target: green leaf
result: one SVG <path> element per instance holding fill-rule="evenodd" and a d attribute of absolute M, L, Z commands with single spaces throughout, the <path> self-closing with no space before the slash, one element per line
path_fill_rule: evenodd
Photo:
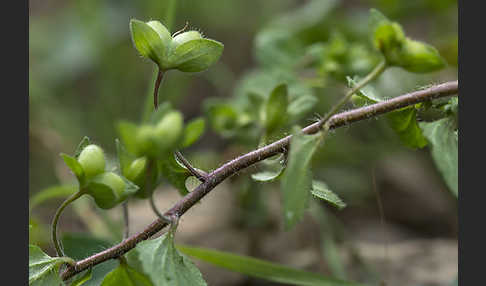
<path fill-rule="evenodd" d="M 134 45 L 140 54 L 144 57 L 152 59 L 156 63 L 160 66 L 164 66 L 164 61 L 167 47 L 169 43 L 166 42 L 160 37 L 158 32 L 153 29 L 150 25 L 141 21 L 134 19 L 130 20 L 130 27 L 131 37 Z"/>
<path fill-rule="evenodd" d="M 289 230 L 302 218 L 305 211 L 308 206 L 308 203 L 312 186 L 311 161 L 313 155 L 319 144 L 321 134 L 310 135 L 306 135 L 301 132 L 300 128 L 294 126 L 292 134 L 294 134 L 291 139 L 287 166 L 281 180 L 281 188 L 282 194 L 285 229 Z"/>
<path fill-rule="evenodd" d="M 283 156 L 278 156 L 277 158 L 273 159 L 269 158 L 263 161 L 262 163 L 264 163 L 268 169 L 264 171 L 256 173 L 251 175 L 251 178 L 256 181 L 263 182 L 267 182 L 274 181 L 280 178 L 284 172 L 285 168 L 285 166 L 283 162 L 284 161 Z"/>
<path fill-rule="evenodd" d="M 170 154 L 168 157 L 157 161 L 157 164 L 162 175 L 168 182 L 178 190 L 181 195 L 185 195 L 189 192 L 186 187 L 185 183 L 187 178 L 193 175 L 185 167 L 178 162 L 173 154 Z"/>
<path fill-rule="evenodd" d="M 427 145 L 427 141 L 422 132 L 417 122 L 416 117 L 416 109 L 412 106 L 406 108 L 389 113 L 386 115 L 389 123 L 392 128 L 398 135 L 402 143 L 411 148 L 422 148 Z"/>
<path fill-rule="evenodd" d="M 272 91 L 265 104 L 264 109 L 263 118 L 264 125 L 268 134 L 272 133 L 275 130 L 285 125 L 287 118 L 288 94 L 286 84 L 278 84 Z"/>
<path fill-rule="evenodd" d="M 56 186 L 52 186 L 44 189 L 38 192 L 29 199 L 30 209 L 31 210 L 36 206 L 48 200 L 52 199 L 65 198 L 75 193 L 78 189 L 78 187 L 73 185 L 58 185 Z"/>
<path fill-rule="evenodd" d="M 201 260 L 232 271 L 278 283 L 283 283 L 292 285 L 315 286 L 357 286 L 362 284 L 330 278 L 319 274 L 296 269 L 282 265 L 258 259 L 246 256 L 242 256 L 230 253 L 209 249 L 178 245 L 177 247 L 182 252 Z"/>
<path fill-rule="evenodd" d="M 33 245 L 29 245 L 29 285 L 36 286 L 45 286 L 60 285 L 64 285 L 64 284 L 59 275 L 59 267 L 64 263 L 68 263 L 73 264 L 74 262 L 71 258 L 65 257 L 51 257 L 46 254 L 37 246 Z"/>
<path fill-rule="evenodd" d="M 168 59 L 170 68 L 174 68 L 184 72 L 199 72 L 207 69 L 219 59 L 222 54 L 224 46 L 223 44 L 214 40 L 206 39 L 195 39 L 184 43 L 176 47 Z"/>
<path fill-rule="evenodd" d="M 112 242 L 102 239 L 97 238 L 85 233 L 64 233 L 61 240 L 66 254 L 76 260 L 80 260 L 97 253 L 112 246 Z M 117 267 L 118 262 L 114 260 L 109 260 L 92 267 L 92 278 L 84 283 L 83 286 L 99 286 L 106 275 L 108 273 Z M 73 279 L 77 279 L 83 276 L 83 274 L 78 274 Z"/>
<path fill-rule="evenodd" d="M 223 103 L 215 103 L 207 106 L 207 112 L 209 119 L 210 124 L 213 129 L 217 132 L 223 135 L 227 134 L 231 131 L 238 126 L 238 112 L 234 108 L 234 107 L 229 104 Z"/>
<path fill-rule="evenodd" d="M 77 159 L 82 150 L 87 146 L 91 144 L 91 143 L 90 139 L 86 136 L 85 136 L 78 145 L 75 151 L 74 157 Z"/>
<path fill-rule="evenodd" d="M 134 195 L 140 188 L 125 177 L 124 176 L 120 176 L 120 177 L 125 183 L 125 187 L 123 193 L 123 194 L 120 199 L 122 201 L 129 196 Z"/>
<path fill-rule="evenodd" d="M 204 118 L 196 118 L 190 122 L 186 125 L 184 131 L 184 135 L 182 143 L 182 147 L 185 148 L 190 146 L 197 141 L 204 132 L 205 128 L 205 122 Z"/>
<path fill-rule="evenodd" d="M 72 282 L 70 286 L 80 286 L 84 284 L 92 278 L 92 268 L 89 268 L 89 270 L 85 272 L 85 274 L 84 275 L 79 277 L 79 278 Z"/>
<path fill-rule="evenodd" d="M 148 278 L 142 273 L 140 273 L 136 270 L 125 264 L 121 264 L 116 268 L 112 272 L 108 273 L 101 284 L 101 286 L 151 286 L 153 285 L 149 278 Z"/>
<path fill-rule="evenodd" d="M 262 182 L 266 182 L 273 181 L 279 178 L 280 176 L 283 172 L 284 168 L 283 168 L 279 171 L 265 171 L 254 174 L 251 175 L 252 179 L 256 181 Z"/>
<path fill-rule="evenodd" d="M 457 124 L 454 118 L 449 117 L 432 122 L 423 122 L 419 124 L 424 133 L 425 137 L 429 139 L 432 157 L 436 165 L 443 177 L 447 185 L 453 194 L 458 198 L 458 134 L 456 128 Z"/>
<path fill-rule="evenodd" d="M 118 139 L 115 139 L 115 143 L 117 152 L 117 156 L 119 165 L 119 169 L 122 174 L 126 174 L 130 166 L 130 165 L 135 158 L 135 156 L 129 153 Z"/>
<path fill-rule="evenodd" d="M 276 18 L 267 25 L 255 36 L 255 55 L 257 60 L 261 65 L 269 67 L 287 68 L 291 68 L 302 59 L 305 52 L 305 45 L 300 36 L 307 30 L 323 22 L 334 8 L 338 5 L 339 1 L 333 0 L 322 1 L 322 0 L 309 1 L 295 9 Z"/>
<path fill-rule="evenodd" d="M 80 185 L 83 185 L 84 181 L 84 171 L 80 163 L 75 158 L 63 153 L 61 153 L 61 156 L 66 164 L 77 178 L 80 183 Z"/>
<path fill-rule="evenodd" d="M 391 127 L 397 134 L 403 144 L 411 148 L 422 148 L 427 145 L 427 141 L 417 123 L 416 116 L 417 111 L 414 106 L 410 106 L 388 113 L 386 116 Z M 382 98 L 378 96 L 372 87 L 368 86 L 359 90 L 354 96 L 353 100 L 354 104 L 361 106 L 370 103 L 383 102 Z M 353 79 L 347 76 L 348 86 L 353 88 L 356 84 L 357 78 Z"/>
<path fill-rule="evenodd" d="M 343 209 L 346 205 L 335 193 L 328 188 L 327 184 L 321 181 L 316 180 L 312 180 L 312 188 L 311 192 L 314 196 L 323 200 L 335 206 L 339 209 Z"/>
<path fill-rule="evenodd" d="M 357 101 L 356 98 L 353 98 L 353 103 L 358 106 L 363 106 L 370 103 L 375 103 L 383 101 L 383 99 L 377 95 L 376 91 L 369 85 L 366 86 L 358 90 L 353 96 L 356 97 L 363 99 L 362 101 Z M 354 79 L 348 76 L 346 77 L 347 83 L 349 88 L 352 88 L 356 86 L 359 79 L 356 75 Z"/>
<path fill-rule="evenodd" d="M 313 107 L 317 104 L 318 100 L 315 96 L 307 94 L 308 95 L 303 95 L 290 102 L 288 106 L 287 111 L 290 120 L 294 122 L 300 119 L 313 109 Z"/>
<path fill-rule="evenodd" d="M 139 253 L 140 260 L 145 273 L 149 276 L 154 283 L 155 286 L 174 285 L 207 285 L 197 267 L 191 262 L 189 258 L 179 252 L 175 247 L 173 240 L 173 234 L 169 232 L 155 239 L 144 241 L 138 244 L 136 248 Z"/>

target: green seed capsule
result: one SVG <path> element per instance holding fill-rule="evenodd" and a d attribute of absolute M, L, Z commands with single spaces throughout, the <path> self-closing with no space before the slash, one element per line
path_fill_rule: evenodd
<path fill-rule="evenodd" d="M 201 39 L 202 37 L 202 35 L 197 31 L 187 31 L 189 32 L 185 32 L 178 35 L 173 38 L 173 44 L 174 46 L 178 46 L 182 44 L 192 40 Z"/>
<path fill-rule="evenodd" d="M 147 159 L 146 157 L 142 157 L 133 161 L 128 168 L 125 177 L 129 180 L 136 183 L 141 176 L 145 174 L 145 172 L 147 165 Z"/>
<path fill-rule="evenodd" d="M 149 155 L 151 156 L 155 154 L 157 150 L 157 147 L 155 143 L 156 141 L 156 131 L 154 127 L 149 125 L 143 125 L 138 129 L 137 134 L 137 146 L 139 155 Z"/>
<path fill-rule="evenodd" d="M 401 53 L 401 62 L 400 66 L 409 71 L 418 73 L 422 73 L 435 71 L 445 67 L 446 63 L 435 48 L 427 44 L 409 39 L 408 38 L 405 44 Z"/>
<path fill-rule="evenodd" d="M 104 172 L 106 163 L 105 160 L 105 156 L 103 150 L 97 145 L 92 144 L 85 147 L 80 154 L 78 158 L 78 161 L 83 168 L 86 177 L 89 178 L 93 177 Z"/>
<path fill-rule="evenodd" d="M 183 130 L 183 117 L 181 113 L 177 111 L 172 111 L 165 115 L 160 122 L 156 125 L 155 130 L 156 136 L 158 141 L 162 149 L 167 150 L 175 147 L 175 145 L 180 141 Z"/>
<path fill-rule="evenodd" d="M 111 208 L 115 206 L 126 198 L 125 191 L 126 184 L 122 178 L 118 175 L 112 172 L 105 172 L 94 177 L 90 183 L 87 188 L 90 195 L 94 198 L 96 203 L 100 208 L 107 209 Z"/>

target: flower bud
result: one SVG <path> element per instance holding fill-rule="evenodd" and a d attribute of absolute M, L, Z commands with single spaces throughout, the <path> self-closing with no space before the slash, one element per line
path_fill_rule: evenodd
<path fill-rule="evenodd" d="M 105 156 L 103 150 L 97 145 L 92 144 L 85 147 L 81 152 L 77 160 L 82 167 L 86 178 L 90 178 L 99 174 L 103 173 L 105 169 Z"/>

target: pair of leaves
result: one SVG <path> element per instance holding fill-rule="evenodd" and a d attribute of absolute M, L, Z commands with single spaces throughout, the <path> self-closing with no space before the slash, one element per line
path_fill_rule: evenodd
<path fill-rule="evenodd" d="M 37 246 L 33 245 L 29 245 L 29 285 L 36 286 L 65 285 L 59 275 L 59 269 L 62 264 L 67 263 L 72 264 L 75 262 L 71 258 L 65 257 L 51 257 L 46 254 Z"/>
<path fill-rule="evenodd" d="M 317 286 L 355 286 L 362 285 L 357 283 L 330 278 L 319 274 L 300 270 L 274 263 L 246 256 L 242 256 L 230 253 L 209 249 L 178 245 L 178 247 L 183 253 L 225 269 L 274 282 L 294 285 Z"/>
<path fill-rule="evenodd" d="M 397 134 L 403 144 L 411 148 L 422 148 L 427 145 L 427 141 L 423 134 L 416 119 L 416 115 L 417 111 L 414 106 L 410 106 L 388 113 L 386 116 L 390 126 Z M 367 86 L 359 90 L 355 95 L 353 99 L 354 104 L 361 106 L 374 103 L 383 102 L 382 98 L 378 96 L 375 90 L 369 86 Z M 357 85 L 357 78 L 353 79 L 347 76 L 348 86 L 352 88 Z"/>
<path fill-rule="evenodd" d="M 281 190 L 282 194 L 285 228 L 287 230 L 291 229 L 296 223 L 302 219 L 305 211 L 308 207 L 309 200 L 311 192 L 316 197 L 326 201 L 334 205 L 339 208 L 343 208 L 346 205 L 341 201 L 337 195 L 330 190 L 325 183 L 312 180 L 311 165 L 312 158 L 322 138 L 320 133 L 312 135 L 303 134 L 299 127 L 294 127 L 290 145 L 290 149 L 288 157 L 288 163 L 281 180 Z"/>
<path fill-rule="evenodd" d="M 141 55 L 152 60 L 158 65 L 161 70 L 177 69 L 184 72 L 199 72 L 205 70 L 219 59 L 223 51 L 224 47 L 222 43 L 209 39 L 204 39 L 198 31 L 190 31 L 182 33 L 174 37 L 172 37 L 166 27 L 157 21 L 151 21 L 146 23 L 133 19 L 130 22 L 130 27 L 131 35 L 134 45 Z"/>
<path fill-rule="evenodd" d="M 155 286 L 172 285 L 206 285 L 201 273 L 188 257 L 181 253 L 175 248 L 174 241 L 174 237 L 172 231 L 171 231 L 155 239 L 144 241 L 138 244 L 135 250 L 138 254 L 138 261 L 139 265 L 152 281 Z"/>

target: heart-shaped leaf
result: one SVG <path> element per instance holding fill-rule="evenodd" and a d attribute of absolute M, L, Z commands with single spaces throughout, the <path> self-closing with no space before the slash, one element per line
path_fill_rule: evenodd
<path fill-rule="evenodd" d="M 51 257 L 46 254 L 37 246 L 33 245 L 29 245 L 29 285 L 34 286 L 45 286 L 60 285 L 64 285 L 58 273 L 60 265 L 67 263 L 71 264 L 76 263 L 71 258 L 65 257 Z"/>
<path fill-rule="evenodd" d="M 205 281 L 203 280 L 202 275 L 195 265 L 191 262 L 189 258 L 179 252 L 175 247 L 173 239 L 173 234 L 169 232 L 155 239 L 144 241 L 138 244 L 136 248 L 138 252 L 141 263 L 145 273 L 149 276 L 154 283 L 155 286 L 176 285 L 207 285 Z"/>
<path fill-rule="evenodd" d="M 144 274 L 139 272 L 133 268 L 125 264 L 120 264 L 119 266 L 105 276 L 100 286 L 153 286 L 153 285 L 149 278 L 144 275 Z"/>

